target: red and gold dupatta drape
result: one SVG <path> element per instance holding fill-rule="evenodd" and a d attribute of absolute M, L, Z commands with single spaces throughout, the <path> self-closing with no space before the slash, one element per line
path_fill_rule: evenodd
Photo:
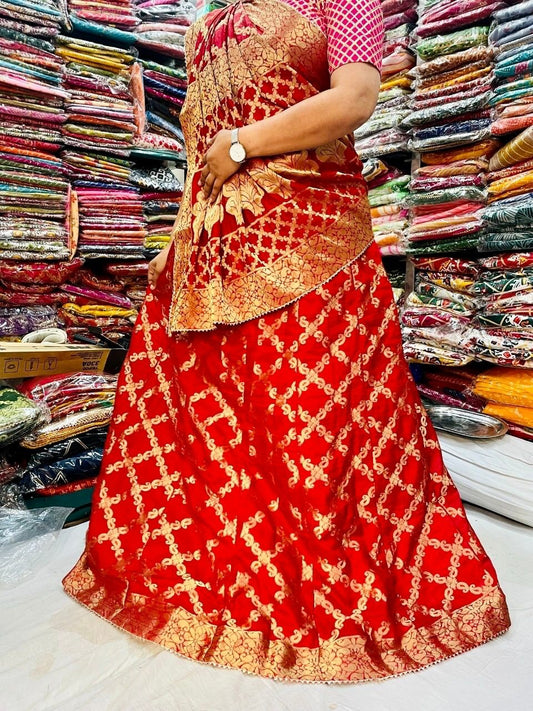
<path fill-rule="evenodd" d="M 182 207 L 175 229 L 174 288 L 170 318 L 170 330 L 210 330 L 218 324 L 242 323 L 288 304 L 322 284 L 360 254 L 372 240 L 365 184 L 360 173 L 361 164 L 348 136 L 313 150 L 250 160 L 226 182 L 216 204 L 210 205 L 204 198 L 199 181 L 203 158 L 209 143 L 219 130 L 257 122 L 329 87 L 325 36 L 318 27 L 279 0 L 242 0 L 224 10 L 209 14 L 188 33 L 186 50 L 189 81 L 188 94 L 181 116 L 187 147 L 189 173 Z"/>

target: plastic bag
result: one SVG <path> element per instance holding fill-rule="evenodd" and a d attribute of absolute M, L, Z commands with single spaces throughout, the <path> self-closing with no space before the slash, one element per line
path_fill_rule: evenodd
<path fill-rule="evenodd" d="M 60 532 L 67 518 L 74 509 L 63 507 L 52 507 L 32 510 L 6 507 L 0 509 L 0 588 L 10 588 L 33 576 L 52 559 L 58 540 Z"/>
<path fill-rule="evenodd" d="M 487 45 L 489 29 L 488 27 L 473 27 L 466 30 L 462 30 L 443 36 L 438 35 L 422 41 L 418 42 L 415 48 L 418 55 L 423 59 L 427 60 L 435 58 L 441 55 L 450 54 L 480 45 Z"/>

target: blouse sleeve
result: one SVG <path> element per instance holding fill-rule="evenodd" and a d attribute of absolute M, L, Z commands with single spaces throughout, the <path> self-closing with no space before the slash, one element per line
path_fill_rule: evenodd
<path fill-rule="evenodd" d="M 355 62 L 363 62 L 372 64 L 381 72 L 383 37 L 384 32 L 381 5 L 380 0 L 321 0 L 322 9 L 324 14 L 328 44 L 328 61 L 330 73 L 344 64 Z"/>

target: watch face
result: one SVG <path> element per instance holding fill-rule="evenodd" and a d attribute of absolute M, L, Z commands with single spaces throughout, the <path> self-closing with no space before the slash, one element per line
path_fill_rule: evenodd
<path fill-rule="evenodd" d="M 230 156 L 233 161 L 239 163 L 243 162 L 246 158 L 246 151 L 241 143 L 233 143 L 230 148 Z"/>

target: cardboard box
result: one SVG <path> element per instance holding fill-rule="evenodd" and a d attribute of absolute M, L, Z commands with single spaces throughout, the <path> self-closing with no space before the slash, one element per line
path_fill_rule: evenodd
<path fill-rule="evenodd" d="M 110 350 L 96 346 L 67 344 L 44 344 L 22 343 L 0 342 L 0 379 L 16 379 L 73 372 L 100 372 L 104 369 Z"/>

